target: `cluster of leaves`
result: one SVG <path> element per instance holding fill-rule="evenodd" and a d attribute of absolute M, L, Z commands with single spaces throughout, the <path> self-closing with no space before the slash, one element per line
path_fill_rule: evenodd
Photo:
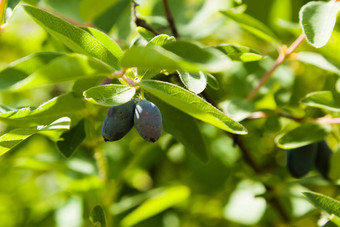
<path fill-rule="evenodd" d="M 340 157 L 339 142 L 340 138 L 339 123 L 340 101 L 338 45 L 340 38 L 335 22 L 340 6 L 339 2 L 311 2 L 305 5 L 301 1 L 277 0 L 269 4 L 271 28 L 265 25 L 268 18 L 258 20 L 263 14 L 250 12 L 260 8 L 251 1 L 237 2 L 213 0 L 193 2 L 176 0 L 170 4 L 171 12 L 175 15 L 176 25 L 165 19 L 161 1 L 144 2 L 138 7 L 128 0 L 106 1 L 77 0 L 70 4 L 65 0 L 47 0 L 41 1 L 25 0 L 15 8 L 13 17 L 6 20 L 8 24 L 0 40 L 10 47 L 14 33 L 20 38 L 20 15 L 29 16 L 44 30 L 37 30 L 31 49 L 24 47 L 29 41 L 23 41 L 16 56 L 4 60 L 12 63 L 1 66 L 0 77 L 1 100 L 5 104 L 0 106 L 0 120 L 6 123 L 0 141 L 0 155 L 13 166 L 2 168 L 20 168 L 34 173 L 25 184 L 33 186 L 35 179 L 44 190 L 49 185 L 40 182 L 39 177 L 51 176 L 52 171 L 58 172 L 51 178 L 58 182 L 58 189 L 49 192 L 54 196 L 42 194 L 40 198 L 49 198 L 49 204 L 41 202 L 37 205 L 23 198 L 23 206 L 32 207 L 31 223 L 50 226 L 52 221 L 61 226 L 74 221 L 74 226 L 81 225 L 83 212 L 93 224 L 103 226 L 118 223 L 123 226 L 207 226 L 272 225 L 282 222 L 305 226 L 316 223 L 319 218 L 301 196 L 300 191 L 312 190 L 337 196 L 336 187 L 340 178 L 340 168 L 337 164 Z M 107 144 L 102 140 L 100 130 L 109 106 L 121 106 L 136 97 L 156 103 L 162 114 L 164 134 L 156 144 L 145 144 L 138 136 L 136 130 L 132 130 L 120 141 Z M 329 143 L 333 156 L 327 160 L 327 181 L 311 170 L 314 164 L 308 166 L 308 176 L 299 181 L 291 179 L 282 158 L 288 149 L 296 150 L 325 140 Z M 323 195 L 307 192 L 306 196 L 318 208 L 329 214 L 328 219 L 339 225 L 339 202 Z M 292 53 L 298 45 L 285 49 L 281 43 L 292 42 L 302 32 L 299 42 L 306 38 L 303 52 Z M 0 1 L 0 23 L 5 23 L 6 1 Z M 294 14 L 294 8 L 300 9 L 300 26 L 286 12 Z M 8 226 L 27 222 L 24 217 L 16 220 L 4 219 Z M 141 21 L 140 17 L 145 17 L 144 26 L 135 27 L 131 22 Z M 4 183 L 9 176 L 17 180 L 22 172 L 4 176 Z M 181 38 L 170 36 L 175 26 Z M 261 79 L 266 72 L 270 79 L 265 85 Z M 29 146 L 42 148 L 31 149 L 26 155 L 22 154 Z M 18 1 L 9 1 L 9 7 L 13 9 Z M 305 164 L 303 158 L 299 158 L 294 165 Z M 59 150 L 67 160 L 57 155 L 54 150 Z M 13 202 L 13 198 L 7 198 L 4 206 Z M 250 95 L 260 83 L 259 91 Z M 280 50 L 276 62 L 272 58 L 277 56 L 276 49 Z M 66 215 L 71 209 L 74 216 Z M 5 49 L 0 49 L 3 53 L 11 53 Z M 19 199 L 23 191 L 17 190 Z M 296 206 L 303 203 L 304 210 Z M 244 13 L 247 3 L 249 12 Z"/>

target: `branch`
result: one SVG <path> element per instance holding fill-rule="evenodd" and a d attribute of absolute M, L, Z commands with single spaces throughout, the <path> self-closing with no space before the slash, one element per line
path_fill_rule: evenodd
<path fill-rule="evenodd" d="M 175 22 L 172 15 L 169 7 L 168 2 L 167 0 L 163 0 L 163 4 L 165 11 L 166 16 L 170 27 L 173 34 L 175 38 L 178 38 L 179 36 L 175 23 Z"/>
<path fill-rule="evenodd" d="M 137 17 L 136 12 L 136 7 L 139 5 L 135 2 L 133 2 L 132 8 L 132 12 L 134 23 L 135 23 L 137 27 L 142 27 L 148 30 L 154 34 L 155 35 L 159 35 L 157 31 L 155 31 L 149 24 L 148 25 L 146 21 L 142 19 Z"/>
<path fill-rule="evenodd" d="M 277 68 L 291 55 L 304 40 L 305 39 L 305 35 L 303 34 L 301 34 L 286 51 L 281 50 L 281 52 L 275 62 L 271 69 L 263 76 L 259 83 L 250 93 L 246 99 L 249 100 L 253 99 L 254 97 L 260 89 L 268 80 L 272 75 Z"/>

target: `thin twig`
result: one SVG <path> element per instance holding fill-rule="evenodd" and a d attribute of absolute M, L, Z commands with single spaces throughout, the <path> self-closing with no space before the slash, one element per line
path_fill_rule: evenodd
<path fill-rule="evenodd" d="M 134 22 L 135 23 L 137 27 L 142 27 L 153 33 L 155 35 L 159 35 L 159 33 L 152 28 L 146 21 L 138 17 L 137 18 L 136 11 L 136 7 L 139 5 L 135 2 L 133 2 L 132 9 L 132 14 Z"/>
<path fill-rule="evenodd" d="M 303 34 L 301 34 L 286 51 L 281 51 L 281 52 L 275 62 L 271 69 L 270 68 L 262 78 L 259 83 L 250 93 L 246 99 L 249 100 L 253 99 L 254 97 L 260 89 L 268 80 L 272 75 L 277 68 L 289 57 L 304 40 L 305 39 L 305 35 Z"/>
<path fill-rule="evenodd" d="M 169 5 L 167 0 L 163 0 L 163 4 L 165 11 L 166 16 L 170 27 L 173 34 L 175 38 L 178 38 L 179 36 L 175 23 L 174 19 L 170 10 Z"/>

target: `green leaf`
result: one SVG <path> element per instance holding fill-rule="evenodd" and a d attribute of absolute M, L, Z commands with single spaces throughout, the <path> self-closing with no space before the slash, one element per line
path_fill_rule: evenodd
<path fill-rule="evenodd" d="M 78 54 L 69 54 L 54 59 L 44 66 L 43 66 L 26 78 L 17 83 L 12 85 L 11 89 L 23 89 L 40 85 L 47 84 L 53 84 L 77 79 L 82 77 L 86 77 L 104 75 L 110 75 L 113 71 L 104 66 L 102 63 L 87 56 Z"/>
<path fill-rule="evenodd" d="M 233 133 L 240 134 L 246 134 L 247 131 L 241 124 L 237 123 L 200 97 L 176 85 L 165 82 L 152 80 L 144 80 L 139 83 L 139 86 L 158 98 L 188 114 L 198 119 L 213 125 L 219 128 Z"/>
<path fill-rule="evenodd" d="M 115 69 L 119 69 L 119 61 L 120 53 L 112 54 L 99 40 L 95 38 L 87 32 L 82 29 L 75 26 L 67 22 L 62 19 L 51 14 L 38 8 L 27 5 L 22 6 L 28 14 L 41 26 L 49 33 L 58 40 L 74 51 L 94 57 L 113 67 Z"/>
<path fill-rule="evenodd" d="M 92 224 L 96 227 L 106 227 L 106 222 L 105 213 L 103 209 L 100 205 L 95 205 L 97 206 L 93 207 L 90 213 L 90 217 L 89 218 Z"/>
<path fill-rule="evenodd" d="M 157 46 L 162 46 L 169 43 L 174 42 L 177 40 L 172 36 L 170 36 L 165 34 L 161 34 L 161 35 L 156 36 L 151 39 L 148 44 L 148 45 L 150 44 L 159 45 Z"/>
<path fill-rule="evenodd" d="M 20 81 L 24 80 L 26 78 L 40 68 L 45 65 L 57 58 L 65 55 L 61 53 L 51 52 L 43 52 L 27 56 L 9 64 L 9 66 L 1 71 L 0 72 L 0 90 L 7 89 Z"/>
<path fill-rule="evenodd" d="M 206 75 L 207 79 L 207 85 L 212 88 L 216 90 L 218 90 L 220 88 L 218 80 L 211 74 L 209 73 L 203 73 Z"/>
<path fill-rule="evenodd" d="M 232 19 L 236 22 L 243 28 L 249 32 L 262 39 L 266 41 L 278 44 L 280 44 L 279 40 L 273 32 L 265 25 L 261 22 L 254 18 L 246 14 L 242 13 L 243 14 L 233 12 L 232 10 L 228 10 L 226 11 L 222 11 L 220 12 Z"/>
<path fill-rule="evenodd" d="M 329 214 L 329 215 L 333 214 L 339 217 L 340 217 L 340 202 L 332 198 L 319 193 L 311 192 L 303 192 L 303 193 L 308 199 L 311 203 L 319 209 Z"/>
<path fill-rule="evenodd" d="M 49 124 L 51 121 L 64 116 L 70 117 L 72 120 L 82 113 L 85 107 L 84 102 L 79 98 L 75 97 L 73 93 L 69 93 L 56 97 L 42 104 L 36 108 L 27 107 L 23 108 L 0 113 L 0 120 L 6 121 L 11 123 L 24 124 L 28 125 L 33 124 Z"/>
<path fill-rule="evenodd" d="M 111 85 L 106 85 L 93 87 L 85 91 L 84 92 L 84 98 L 88 101 L 101 105 L 106 106 L 115 106 L 123 104 L 127 102 L 132 99 L 134 95 L 136 90 L 134 87 L 126 86 L 127 85 L 109 84 Z"/>
<path fill-rule="evenodd" d="M 61 136 L 61 140 L 57 141 L 57 145 L 61 153 L 67 158 L 71 157 L 72 155 L 85 138 L 86 137 L 85 130 L 84 120 L 82 120 L 74 127 L 73 127 L 68 131 L 64 132 Z"/>
<path fill-rule="evenodd" d="M 319 54 L 311 52 L 299 52 L 297 55 L 297 60 L 298 60 L 305 63 L 314 65 L 315 66 L 320 68 L 337 74 L 340 75 L 340 69 L 336 66 L 327 60 L 326 58 Z"/>
<path fill-rule="evenodd" d="M 177 70 L 191 72 L 197 72 L 201 71 L 216 72 L 223 71 L 229 68 L 231 63 L 230 59 L 210 49 L 204 49 L 192 44 L 185 44 L 177 42 L 173 42 L 163 46 L 169 49 L 167 50 L 157 45 L 137 46 L 133 47 L 126 51 L 121 60 L 122 67 L 138 67 L 144 69 L 161 70 L 165 69 L 171 71 Z"/>
<path fill-rule="evenodd" d="M 202 72 L 195 73 L 183 72 L 178 71 L 179 76 L 184 85 L 191 91 L 197 94 L 201 93 L 206 88 L 207 84 L 207 76 Z"/>
<path fill-rule="evenodd" d="M 122 57 L 123 53 L 123 52 L 117 43 L 106 34 L 94 28 L 88 27 L 81 27 L 104 45 L 103 46 L 107 48 L 111 53 L 119 59 Z"/>
<path fill-rule="evenodd" d="M 188 198 L 190 194 L 189 188 L 185 186 L 173 186 L 165 189 L 160 193 L 152 198 L 145 201 L 137 208 L 126 216 L 122 221 L 122 226 L 127 227 L 132 226 L 163 211 L 182 202 Z"/>
<path fill-rule="evenodd" d="M 155 36 L 153 33 L 146 29 L 142 27 L 137 27 L 137 30 L 138 32 L 141 36 L 142 37 L 147 41 L 148 41 L 148 42 L 152 40 Z"/>
<path fill-rule="evenodd" d="M 149 95 L 146 92 L 145 94 L 146 99 L 154 103 L 160 110 L 162 115 L 163 123 L 163 129 L 168 133 L 172 135 L 177 140 L 183 144 L 187 150 L 197 156 L 201 161 L 206 162 L 208 159 L 207 148 L 202 134 L 196 122 L 192 117 L 173 107 L 151 95 Z"/>
<path fill-rule="evenodd" d="M 316 142 L 323 140 L 332 129 L 332 127 L 328 125 L 323 125 L 314 123 L 310 123 L 308 124 L 304 124 L 293 129 L 294 130 L 289 131 L 284 134 L 277 137 L 276 140 L 277 145 L 281 148 L 286 149 L 291 149 L 300 147 Z"/>
<path fill-rule="evenodd" d="M 300 24 L 302 28 L 308 42 L 314 47 L 319 48 L 327 44 L 327 43 L 330 38 L 334 28 L 336 21 L 336 16 L 340 9 L 340 2 L 330 2 L 312 1 L 303 6 L 300 11 Z"/>
<path fill-rule="evenodd" d="M 340 104 L 339 100 L 336 99 L 331 91 L 319 91 L 310 93 L 304 98 L 300 101 L 303 104 L 308 106 L 321 108 L 326 109 L 331 111 L 335 111 L 340 112 Z"/>
<path fill-rule="evenodd" d="M 238 45 L 226 44 L 222 44 L 215 47 L 225 54 L 233 60 L 238 61 L 247 62 L 258 61 L 264 58 L 265 57 L 253 51 L 249 48 L 244 46 Z"/>
<path fill-rule="evenodd" d="M 59 119 L 46 126 L 42 126 L 42 125 L 36 127 L 28 128 L 18 128 L 11 131 L 5 134 L 0 137 L 0 156 L 4 154 L 9 151 L 23 141 L 33 135 L 41 131 L 60 130 L 68 130 L 70 126 L 71 119 L 67 117 L 63 117 Z"/>

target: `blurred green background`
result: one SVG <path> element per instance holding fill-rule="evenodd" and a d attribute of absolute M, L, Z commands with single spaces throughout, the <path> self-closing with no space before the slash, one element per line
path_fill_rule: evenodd
<path fill-rule="evenodd" d="M 96 136 L 90 135 L 70 159 L 63 158 L 49 135 L 41 134 L 34 135 L 0 158 L 0 227 L 25 226 L 52 226 L 65 227 L 92 226 L 89 217 L 91 209 L 96 205 L 103 205 L 110 226 L 121 226 L 158 227 L 289 226 L 318 226 L 325 222 L 325 218 L 306 201 L 300 192 L 313 190 L 335 197 L 339 195 L 338 186 L 323 179 L 315 170 L 301 180 L 291 178 L 285 166 L 285 151 L 276 147 L 274 140 L 281 127 L 293 127 L 293 123 L 274 114 L 270 118 L 243 121 L 250 134 L 241 138 L 255 160 L 264 171 L 259 174 L 247 165 L 238 147 L 233 145 L 233 139 L 220 130 L 204 123 L 198 124 L 205 137 L 210 158 L 207 163 L 203 163 L 190 153 L 170 135 L 164 132 L 160 140 L 154 144 L 145 143 L 134 128 L 122 140 L 112 143 L 104 143 L 100 136 L 100 127 L 108 109 L 87 103 L 87 109 L 78 114 L 87 117 L 86 128 Z M 218 12 L 234 7 L 254 17 L 271 27 L 284 43 L 291 44 L 301 32 L 298 23 L 298 11 L 308 1 L 298 0 L 208 0 L 168 0 L 182 40 L 196 41 L 208 45 L 227 43 L 245 45 L 268 57 L 259 62 L 251 63 L 234 62 L 230 71 L 215 75 L 220 83 L 220 90 L 207 89 L 207 94 L 219 107 L 224 108 L 226 101 L 246 97 L 252 86 L 272 64 L 277 55 L 276 48 L 246 32 L 237 24 Z M 313 66 L 300 63 L 292 59 L 280 68 L 255 103 L 256 108 L 272 111 L 285 110 L 299 116 L 322 116 L 326 114 L 314 108 L 302 108 L 298 101 L 309 92 L 324 89 L 339 90 L 338 77 Z M 126 0 L 44 0 L 38 1 L 26 0 L 58 15 L 78 25 L 93 25 L 108 33 L 124 50 L 139 36 L 131 17 L 131 3 Z M 11 62 L 34 53 L 47 51 L 70 52 L 66 47 L 50 36 L 31 19 L 19 5 L 14 11 L 0 39 L 0 69 L 7 67 Z M 0 90 L 0 104 L 11 107 L 38 106 L 51 98 L 71 90 L 74 81 L 48 85 L 22 90 Z M 140 0 L 137 15 L 145 20 L 154 28 L 164 33 L 170 34 L 161 0 Z M 340 31 L 337 27 L 328 45 L 317 51 L 339 66 L 339 45 Z M 339 135 L 332 135 L 327 139 L 335 153 L 332 164 L 339 160 L 338 141 Z M 340 177 L 339 168 L 334 163 L 331 170 L 331 178 L 337 183 Z M 0 122 L 0 132 L 2 134 L 17 126 Z M 273 196 L 278 200 L 286 218 L 282 216 L 277 206 L 269 202 Z M 304 43 L 299 50 L 316 51 L 312 47 Z M 17 1 L 10 1 L 9 7 L 13 7 Z M 268 192 L 268 186 L 274 189 Z"/>

